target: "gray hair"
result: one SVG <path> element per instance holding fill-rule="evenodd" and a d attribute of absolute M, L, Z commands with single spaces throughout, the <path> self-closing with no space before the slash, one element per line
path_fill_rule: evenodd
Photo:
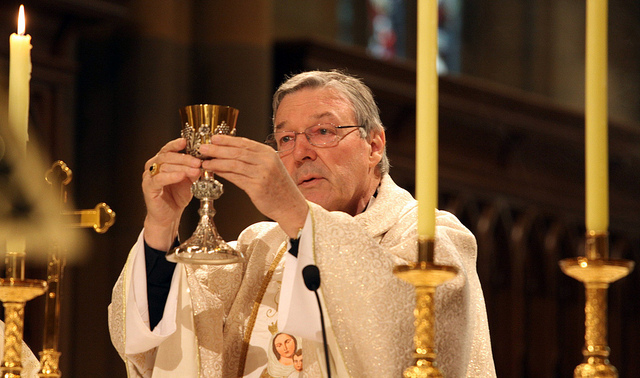
<path fill-rule="evenodd" d="M 370 140 L 374 133 L 384 131 L 384 127 L 381 121 L 378 107 L 374 100 L 371 90 L 363 83 L 361 79 L 348 75 L 339 71 L 310 71 L 301 73 L 288 78 L 277 90 L 274 95 L 272 104 L 273 112 L 273 121 L 275 124 L 275 115 L 282 100 L 287 95 L 306 88 L 329 88 L 333 89 L 350 101 L 358 124 L 364 127 L 364 130 L 360 132 L 362 138 L 366 138 Z M 388 174 L 390 166 L 385 147 L 383 153 L 382 158 L 377 167 L 381 175 Z"/>

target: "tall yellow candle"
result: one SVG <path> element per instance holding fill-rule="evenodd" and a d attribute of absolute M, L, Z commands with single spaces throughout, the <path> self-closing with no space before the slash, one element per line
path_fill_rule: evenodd
<path fill-rule="evenodd" d="M 608 8 L 607 0 L 587 0 L 586 56 L 586 87 L 585 116 L 586 127 L 585 140 L 586 190 L 586 227 L 587 231 L 607 232 L 609 221 L 608 164 L 608 152 L 607 69 L 607 28 Z"/>
<path fill-rule="evenodd" d="M 25 34 L 25 23 L 24 6 L 21 4 L 19 13 L 17 34 L 13 33 L 10 37 L 10 67 L 9 88 L 8 121 L 19 144 L 20 148 L 24 148 L 23 152 L 26 154 L 26 144 L 28 140 L 28 120 L 29 104 L 31 69 L 31 37 Z"/>
<path fill-rule="evenodd" d="M 416 196 L 418 202 L 418 236 L 432 239 L 435 238 L 435 211 L 437 204 L 438 172 L 438 80 L 436 64 L 437 58 L 437 0 L 418 0 L 417 32 L 417 80 L 416 113 Z"/>

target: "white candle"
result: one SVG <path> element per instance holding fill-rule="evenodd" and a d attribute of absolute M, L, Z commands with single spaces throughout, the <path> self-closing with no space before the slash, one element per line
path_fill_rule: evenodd
<path fill-rule="evenodd" d="M 10 66 L 8 120 L 19 145 L 25 155 L 26 153 L 26 144 L 28 140 L 28 121 L 31 69 L 32 69 L 31 60 L 31 37 L 25 34 L 25 23 L 24 6 L 21 4 L 18 21 L 18 31 L 10 35 Z"/>
<path fill-rule="evenodd" d="M 31 69 L 31 37 L 25 34 L 25 23 L 24 6 L 20 5 L 17 33 L 13 33 L 10 37 L 10 67 L 8 113 L 8 123 L 13 132 L 19 147 L 20 156 L 26 156 L 26 146 L 28 139 L 28 121 Z M 18 233 L 7 239 L 7 277 L 19 279 L 24 279 L 24 258 L 26 243 L 25 237 Z"/>
<path fill-rule="evenodd" d="M 430 239 L 435 239 L 435 210 L 437 206 L 438 171 L 438 80 L 436 64 L 437 58 L 437 0 L 418 0 L 417 71 L 416 126 L 416 198 L 419 204 L 418 217 L 418 235 Z"/>

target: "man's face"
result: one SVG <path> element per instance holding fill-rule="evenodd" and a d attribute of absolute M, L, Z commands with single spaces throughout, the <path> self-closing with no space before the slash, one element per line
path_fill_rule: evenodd
<path fill-rule="evenodd" d="M 283 333 L 279 335 L 275 338 L 274 343 L 276 349 L 281 356 L 287 358 L 292 358 L 292 357 L 296 350 L 295 342 L 291 336 Z"/>
<path fill-rule="evenodd" d="M 377 134 L 370 142 L 360 137 L 360 129 L 349 128 L 338 130 L 338 135 L 342 136 L 349 133 L 337 146 L 325 148 L 311 145 L 304 134 L 297 135 L 294 149 L 281 154 L 281 159 L 290 175 L 306 199 L 332 211 L 338 210 L 354 215 L 362 211 L 368 202 L 371 195 L 371 188 L 377 187 L 378 179 L 375 174 L 375 168 L 381 157 L 384 144 L 384 135 Z M 338 126 L 357 125 L 350 101 L 328 88 L 306 88 L 283 97 L 275 116 L 276 131 L 290 131 L 301 132 L 311 126 L 321 123 L 332 123 Z"/>
<path fill-rule="evenodd" d="M 293 365 L 295 369 L 295 370 L 299 372 L 303 370 L 303 359 L 302 355 L 294 355 L 293 358 Z"/>

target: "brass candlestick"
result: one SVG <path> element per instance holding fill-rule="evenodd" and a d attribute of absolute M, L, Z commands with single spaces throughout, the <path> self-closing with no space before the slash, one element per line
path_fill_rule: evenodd
<path fill-rule="evenodd" d="M 419 262 L 408 265 L 394 267 L 394 275 L 414 285 L 416 289 L 416 307 L 414 311 L 416 328 L 414 338 L 415 349 L 414 356 L 414 365 L 406 369 L 402 376 L 406 378 L 434 378 L 443 377 L 436 364 L 437 351 L 435 347 L 435 293 L 436 287 L 456 276 L 458 270 L 454 267 L 434 264 L 435 240 L 419 236 L 418 241 L 418 250 Z"/>
<path fill-rule="evenodd" d="M 559 264 L 563 272 L 569 276 L 585 284 L 585 345 L 582 351 L 584 358 L 583 363 L 577 366 L 574 371 L 574 378 L 618 378 L 617 369 L 609 363 L 610 350 L 607 339 L 607 292 L 609 284 L 626 276 L 633 270 L 634 262 L 627 260 L 609 260 L 608 234 L 589 231 L 586 235 L 585 241 L 586 257 L 573 258 L 561 260 Z"/>
<path fill-rule="evenodd" d="M 43 348 L 39 354 L 41 367 L 38 376 L 42 378 L 59 378 L 63 375 L 59 368 L 59 362 L 61 355 L 58 348 L 60 325 L 61 288 L 63 281 L 63 276 L 66 263 L 66 250 L 54 244 L 50 249 L 48 254 L 47 275 L 48 288 L 45 298 L 45 310 Z M 116 213 L 106 204 L 101 202 L 92 209 L 64 211 L 68 196 L 67 187 L 73 179 L 72 171 L 65 162 L 58 160 L 52 164 L 51 168 L 46 172 L 45 177 L 46 182 L 51 185 L 54 192 L 58 198 L 59 214 L 61 223 L 68 227 L 79 228 L 92 228 L 98 233 L 105 233 L 115 222 Z"/>
<path fill-rule="evenodd" d="M 0 279 L 0 299 L 3 303 L 5 311 L 4 353 L 0 372 L 3 378 L 16 378 L 21 376 L 22 366 L 22 345 L 24 329 L 24 309 L 26 302 L 44 293 L 47 287 L 47 283 L 42 280 L 28 280 L 12 278 Z"/>

